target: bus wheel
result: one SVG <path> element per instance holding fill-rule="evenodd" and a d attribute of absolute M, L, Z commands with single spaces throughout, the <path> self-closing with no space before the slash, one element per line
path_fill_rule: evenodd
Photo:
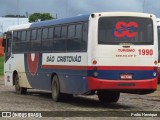
<path fill-rule="evenodd" d="M 97 93 L 99 100 L 99 101 L 104 103 L 105 102 L 109 103 L 113 102 L 117 102 L 118 101 L 120 96 L 120 92 L 114 91 L 98 91 Z"/>
<path fill-rule="evenodd" d="M 59 102 L 62 98 L 62 93 L 60 93 L 60 86 L 59 81 L 57 76 L 55 75 L 52 80 L 52 98 L 55 102 Z"/>
<path fill-rule="evenodd" d="M 26 94 L 27 92 L 27 88 L 20 87 L 19 82 L 19 78 L 17 73 L 14 77 L 15 85 L 15 87 L 16 93 L 21 94 Z"/>

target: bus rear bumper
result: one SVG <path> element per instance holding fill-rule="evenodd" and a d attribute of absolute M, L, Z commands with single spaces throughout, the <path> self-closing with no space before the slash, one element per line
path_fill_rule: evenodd
<path fill-rule="evenodd" d="M 92 77 L 88 77 L 88 89 L 91 90 L 123 90 L 121 91 L 126 90 L 155 90 L 157 89 L 157 85 L 158 77 L 154 78 L 154 79 L 138 80 L 109 80 L 99 79 Z"/>

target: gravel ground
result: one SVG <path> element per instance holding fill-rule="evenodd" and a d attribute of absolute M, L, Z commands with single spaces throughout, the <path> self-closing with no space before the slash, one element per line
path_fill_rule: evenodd
<path fill-rule="evenodd" d="M 22 113 L 26 111 L 38 112 L 39 111 L 42 115 L 43 116 L 43 112 L 46 111 L 45 116 L 48 112 L 49 115 L 48 118 L 44 118 L 47 119 L 54 119 L 50 116 L 58 116 L 53 118 L 57 120 L 62 119 L 68 120 L 69 119 L 75 119 L 75 118 L 77 114 L 77 120 L 88 119 L 94 120 L 99 119 L 105 119 L 109 118 L 114 120 L 118 118 L 119 119 L 119 116 L 127 116 L 125 117 L 120 117 L 120 119 L 126 120 L 129 119 L 141 119 L 139 120 L 145 119 L 149 119 L 147 120 L 154 119 L 160 119 L 157 117 L 127 117 L 130 116 L 133 112 L 134 116 L 140 114 L 141 116 L 144 112 L 147 114 L 151 113 L 152 114 L 160 116 L 160 91 L 158 90 L 151 94 L 146 95 L 142 95 L 126 94 L 122 93 L 120 98 L 118 102 L 116 103 L 109 103 L 111 104 L 103 103 L 99 103 L 97 96 L 74 96 L 70 101 L 66 102 L 53 102 L 51 98 L 51 94 L 43 91 L 37 90 L 28 90 L 28 91 L 27 95 L 19 95 L 15 93 L 14 86 L 4 86 L 4 84 L 3 77 L 0 77 L 0 111 L 17 111 Z M 38 118 L 39 119 L 44 119 L 42 116 L 42 118 Z M 9 118 L 2 118 L 5 119 L 11 119 Z M 73 116 L 74 117 L 69 117 L 69 116 Z M 36 119 L 36 118 L 32 118 L 32 119 Z M 13 118 L 16 119 L 18 118 Z"/>

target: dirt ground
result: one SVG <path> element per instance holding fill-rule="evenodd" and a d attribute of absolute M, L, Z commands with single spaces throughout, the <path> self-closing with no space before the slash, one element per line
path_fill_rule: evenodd
<path fill-rule="evenodd" d="M 60 116 L 66 119 L 69 119 L 65 117 L 79 117 L 76 119 L 84 119 L 84 117 L 92 117 L 92 119 L 96 119 L 97 117 L 101 119 L 103 118 L 105 119 L 108 117 L 113 117 L 112 119 L 116 118 L 121 117 L 125 120 L 128 116 L 131 120 L 135 117 L 141 119 L 135 115 L 141 115 L 142 119 L 143 119 L 142 113 L 155 115 L 157 114 L 158 115 L 153 118 L 158 120 L 157 116 L 160 116 L 160 90 L 158 90 L 153 93 L 146 95 L 142 95 L 128 94 L 122 93 L 120 98 L 118 102 L 116 103 L 99 103 L 98 99 L 96 95 L 92 96 L 75 96 L 70 100 L 72 101 L 64 102 L 54 102 L 51 98 L 51 94 L 43 91 L 37 90 L 28 90 L 28 91 L 27 95 L 20 95 L 15 93 L 14 86 L 4 86 L 4 84 L 3 77 L 0 77 L 0 111 L 17 111 L 21 112 L 26 111 L 38 111 L 42 113 L 44 112 L 44 114 L 42 114 L 49 117 L 48 119 L 50 119 L 50 117 L 57 117 L 58 120 Z M 154 117 L 147 116 L 145 119 L 149 119 Z M 47 113 L 45 113 L 46 110 Z"/>

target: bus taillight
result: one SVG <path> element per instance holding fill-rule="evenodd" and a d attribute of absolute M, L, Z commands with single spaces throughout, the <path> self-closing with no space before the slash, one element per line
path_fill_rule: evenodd
<path fill-rule="evenodd" d="M 154 64 L 157 65 L 158 63 L 157 59 L 156 61 L 155 59 Z"/>
<path fill-rule="evenodd" d="M 92 63 L 92 64 L 96 65 L 97 64 L 97 60 L 93 60 Z"/>

